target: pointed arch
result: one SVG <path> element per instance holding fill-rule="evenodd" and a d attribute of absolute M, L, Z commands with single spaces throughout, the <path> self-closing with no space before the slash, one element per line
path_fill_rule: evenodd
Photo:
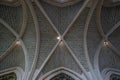
<path fill-rule="evenodd" d="M 80 75 L 77 73 L 69 69 L 64 67 L 60 67 L 60 68 L 55 69 L 49 72 L 42 76 L 39 80 L 49 80 L 58 75 L 63 73 L 64 74 L 68 75 L 69 76 L 75 80 L 83 80 L 81 76 L 82 75 Z"/>

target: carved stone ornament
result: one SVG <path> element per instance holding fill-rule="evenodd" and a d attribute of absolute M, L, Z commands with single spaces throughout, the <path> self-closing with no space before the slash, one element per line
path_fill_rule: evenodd
<path fill-rule="evenodd" d="M 120 0 L 104 0 L 103 6 L 108 7 L 113 7 L 119 5 L 120 5 Z"/>
<path fill-rule="evenodd" d="M 43 0 L 46 2 L 53 5 L 61 7 L 65 7 L 71 5 L 72 5 L 80 1 L 83 1 L 81 0 Z"/>
<path fill-rule="evenodd" d="M 0 4 L 11 6 L 14 6 L 12 7 L 20 5 L 20 0 L 0 0 Z"/>

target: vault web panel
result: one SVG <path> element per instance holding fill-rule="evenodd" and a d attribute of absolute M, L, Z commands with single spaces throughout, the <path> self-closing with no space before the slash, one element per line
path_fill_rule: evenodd
<path fill-rule="evenodd" d="M 3 55 L 4 51 L 5 53 L 6 51 L 11 45 L 15 40 L 15 36 L 6 28 L 5 29 L 5 25 L 4 27 L 1 23 L 0 26 L 0 46 L 1 44 L 0 49 L 0 56 Z"/>
<path fill-rule="evenodd" d="M 42 5 L 47 14 L 53 23 L 61 34 L 63 34 L 66 29 L 68 26 L 72 21 L 75 16 L 81 7 L 83 3 L 83 1 L 78 3 L 77 4 L 72 6 L 64 7 L 63 8 L 50 5 L 46 3 L 42 0 L 40 0 L 40 2 Z"/>
<path fill-rule="evenodd" d="M 47 63 L 42 70 L 41 73 L 43 75 L 50 71 L 60 67 L 63 67 L 68 68 L 72 70 L 78 72 L 76 73 L 82 74 L 82 70 L 80 69 L 78 65 L 75 61 L 71 55 L 71 54 L 63 42 L 61 42 L 55 50 L 51 57 Z"/>
<path fill-rule="evenodd" d="M 107 33 L 119 20 L 120 22 L 120 6 L 115 6 L 117 7 L 107 7 L 109 8 L 105 7 L 102 7 L 101 14 L 101 22 L 103 29 L 104 33 Z"/>
<path fill-rule="evenodd" d="M 0 5 L 0 18 L 1 18 L 11 26 L 15 31 L 19 33 L 20 30 L 22 25 L 23 16 L 23 12 L 21 6 L 17 7 L 11 7 L 3 5 Z"/>

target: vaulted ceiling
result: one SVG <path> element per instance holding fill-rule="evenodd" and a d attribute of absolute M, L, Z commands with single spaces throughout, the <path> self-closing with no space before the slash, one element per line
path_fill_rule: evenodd
<path fill-rule="evenodd" d="M 106 76 L 102 75 L 110 71 L 116 69 L 119 73 L 120 67 L 120 35 L 119 37 L 120 31 L 120 9 L 119 0 L 62 0 L 8 0 L 1 0 L 0 3 L 0 72 L 1 74 L 5 72 L 20 68 L 22 74 L 22 79 L 27 80 L 40 80 L 44 79 L 47 80 L 49 73 L 54 73 L 62 69 L 64 71 L 71 74 L 78 75 L 84 80 L 104 80 Z M 55 78 L 54 76 L 51 80 Z"/>

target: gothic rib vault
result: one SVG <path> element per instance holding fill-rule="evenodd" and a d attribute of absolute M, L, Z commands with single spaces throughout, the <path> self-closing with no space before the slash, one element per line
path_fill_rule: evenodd
<path fill-rule="evenodd" d="M 119 37 L 120 31 L 120 9 L 119 0 L 31 0 L 1 0 L 0 3 L 0 80 L 2 76 L 8 75 L 12 73 L 16 74 L 17 80 L 55 80 L 59 78 L 60 80 L 66 78 L 64 79 L 77 80 L 110 80 L 108 79 L 114 80 L 115 77 L 119 78 L 120 74 L 120 35 Z"/>

